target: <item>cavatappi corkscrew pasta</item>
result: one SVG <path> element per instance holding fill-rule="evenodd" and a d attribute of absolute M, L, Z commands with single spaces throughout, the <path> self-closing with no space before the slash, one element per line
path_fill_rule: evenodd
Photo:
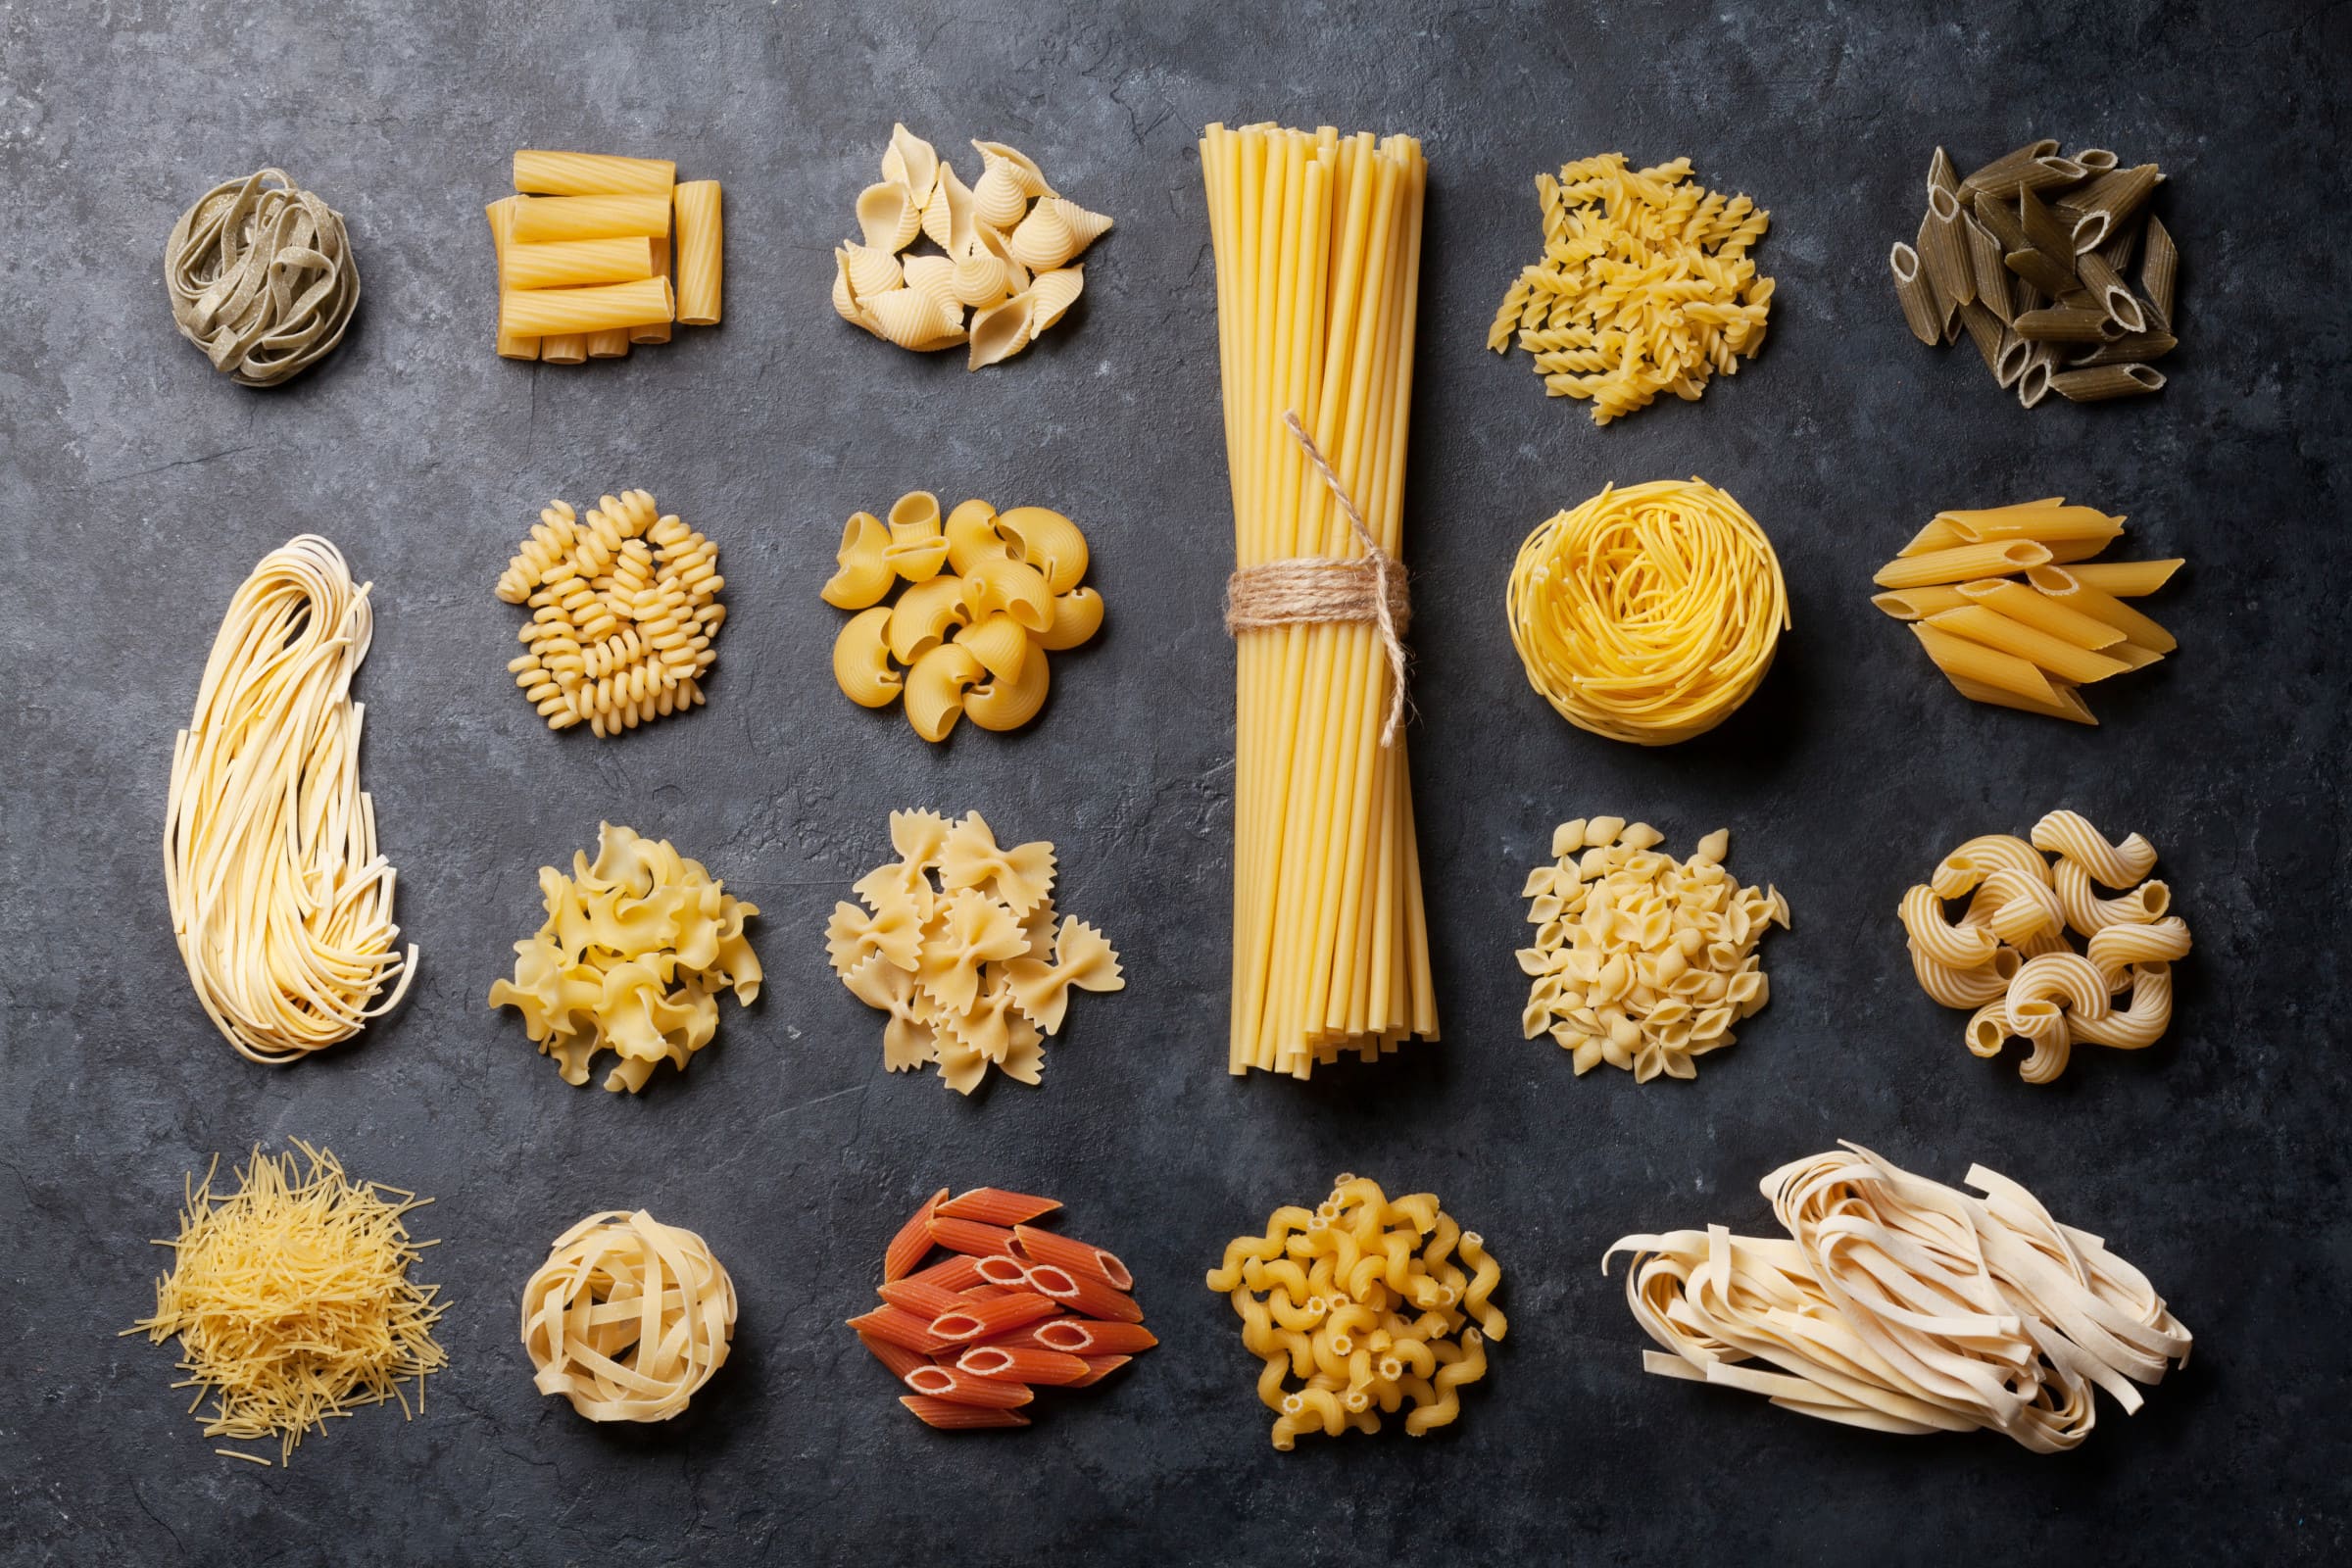
<path fill-rule="evenodd" d="M 984 1187 L 953 1197 L 945 1187 L 919 1206 L 884 1250 L 879 1307 L 847 1321 L 862 1345 L 910 1394 L 900 1396 L 903 1406 L 932 1428 L 952 1431 L 1025 1428 L 1035 1386 L 1083 1387 L 1100 1381 L 1157 1344 L 1132 1295 L 1134 1277 L 1116 1255 L 1034 1223 L 1061 1206 L 1056 1200 Z M 949 1254 L 937 1263 L 921 1266 L 937 1248 Z"/>
<path fill-rule="evenodd" d="M 730 988 L 745 1006 L 759 996 L 763 972 L 743 929 L 759 907 L 729 895 L 699 861 L 681 857 L 667 841 L 647 840 L 626 827 L 605 823 L 594 862 L 578 851 L 568 877 L 552 866 L 539 871 L 547 920 L 532 938 L 515 944 L 515 974 L 491 985 L 488 1005 L 516 1007 L 540 1052 L 555 1058 L 566 1083 L 585 1086 L 594 1054 L 609 1048 L 620 1056 L 605 1080 L 607 1090 L 639 1092 L 662 1060 L 682 1069 L 716 1035 L 718 992 Z"/>
<path fill-rule="evenodd" d="M 963 716 L 985 730 L 1004 731 L 1025 726 L 1043 708 L 1050 686 L 1048 653 L 1070 650 L 1090 640 L 1102 626 L 1104 603 L 1094 589 L 1080 585 L 1091 561 L 1085 535 L 1066 515 L 1039 506 L 1017 507 L 1000 514 L 984 500 L 965 500 L 943 519 L 936 495 L 921 490 L 900 497 L 884 521 L 862 511 L 850 517 L 836 555 L 838 569 L 820 591 L 827 604 L 857 612 L 837 635 L 833 656 L 834 678 L 844 694 L 863 708 L 881 708 L 902 700 L 911 726 L 927 741 L 942 742 Z"/>
<path fill-rule="evenodd" d="M 1643 1352 L 1646 1372 L 1754 1393 L 1796 1413 L 1891 1434 L 1995 1430 L 2035 1453 L 2077 1447 L 2096 1423 L 2094 1390 L 2103 1389 L 2131 1414 L 2142 1403 L 2134 1383 L 2151 1385 L 2188 1356 L 2192 1337 L 2141 1275 L 2093 1236 L 2055 1221 L 2029 1191 L 1979 1165 L 1965 1179 L 1984 1199 L 1904 1171 L 1851 1143 L 1837 1151 L 1783 1166 L 1760 1184 L 1790 1241 L 1735 1236 L 1723 1227 L 1620 1238 L 1604 1256 L 1633 1254 L 1625 1290 L 1636 1319 L 1663 1350 Z"/>
<path fill-rule="evenodd" d="M 1427 1192 L 1389 1200 L 1376 1182 L 1343 1173 L 1328 1198 L 1312 1209 L 1289 1205 L 1273 1212 L 1262 1235 L 1245 1235 L 1228 1244 L 1222 1263 L 1205 1278 L 1209 1290 L 1228 1295 L 1243 1323 L 1243 1344 L 1263 1362 L 1256 1393 L 1273 1411 L 1272 1446 L 1289 1451 L 1302 1433 L 1379 1432 L 1382 1416 L 1406 1407 L 1404 1430 L 1415 1437 L 1459 1418 L 1459 1388 L 1485 1377 L 1488 1342 L 1503 1340 L 1508 1321 L 1492 1299 L 1502 1271 L 1477 1233 L 1463 1231 Z"/>
<path fill-rule="evenodd" d="M 545 1260 L 524 1286 L 520 1335 L 535 1367 L 539 1393 L 566 1396 L 576 1413 L 591 1421 L 654 1422 L 674 1418 L 727 1359 L 738 1307 L 732 1280 L 699 1234 L 661 1223 L 643 1210 L 593 1213 L 557 1239 Z"/>
<path fill-rule="evenodd" d="M 1535 867 L 1523 888 L 1537 941 L 1517 955 L 1521 968 L 1534 979 L 1522 1028 L 1528 1040 L 1546 1033 L 1572 1055 L 1579 1076 L 1604 1060 L 1645 1082 L 1659 1075 L 1693 1079 L 1695 1057 L 1735 1043 L 1731 1025 L 1764 1007 L 1771 993 L 1754 949 L 1771 924 L 1788 925 L 1788 905 L 1776 889 L 1740 888 L 1723 867 L 1729 830 L 1706 834 L 1686 862 L 1656 850 L 1664 836 L 1647 824 L 1598 816 L 1560 824 L 1552 839 L 1553 864 Z"/>
<path fill-rule="evenodd" d="M 837 247 L 832 305 L 843 318 L 897 346 L 922 353 L 966 345 L 968 370 L 1011 359 L 1061 318 L 1083 290 L 1084 269 L 1074 259 L 1112 225 L 1112 220 L 1057 195 L 1034 161 L 1001 142 L 972 141 L 982 167 L 976 183 L 968 188 L 930 144 L 897 123 L 881 160 L 882 180 L 860 192 L 855 208 L 862 238 Z M 936 252 L 900 255 L 925 237 L 938 247 Z"/>
<path fill-rule="evenodd" d="M 552 501 L 495 586 L 499 599 L 530 609 L 532 618 L 517 634 L 527 650 L 508 664 L 509 671 L 552 730 L 585 723 L 602 738 L 704 703 L 702 683 L 715 660 L 711 644 L 726 615 L 715 544 L 673 514 L 660 514 L 651 493 L 631 489 L 618 497 L 607 495 L 581 518 L 565 501 Z"/>
<path fill-rule="evenodd" d="M 1973 1009 L 1963 1037 L 1972 1054 L 1995 1058 L 2011 1038 L 2023 1038 L 2033 1047 L 2019 1073 L 2028 1083 L 2049 1084 L 2064 1072 L 2076 1042 L 2134 1051 L 2153 1045 L 2170 1025 L 2173 1003 L 2172 964 L 2190 952 L 2190 930 L 2171 909 L 2169 885 L 2149 876 L 2157 857 L 2154 847 L 2135 832 L 2117 845 L 2071 809 L 2046 814 L 2026 839 L 1989 834 L 1966 841 L 1938 863 L 1929 883 L 1910 888 L 1899 906 L 1916 976 L 1927 993 L 1944 1006 Z M 1970 900 L 1956 922 L 1946 915 L 1946 902 Z M 2120 897 L 2100 898 L 2099 886 L 2118 891 Z M 2067 939 L 2069 930 L 2084 944 L 2080 951 Z"/>
<path fill-rule="evenodd" d="M 1544 256 L 1510 285 L 1488 333 L 1488 347 L 1506 354 L 1513 340 L 1530 353 L 1549 394 L 1589 400 L 1596 425 L 1648 406 L 1661 391 L 1695 402 L 1714 373 L 1737 374 L 1740 358 L 1754 359 L 1765 338 L 1774 280 L 1758 275 L 1749 250 L 1769 227 L 1769 216 L 1743 195 L 1728 198 L 1690 182 L 1690 159 L 1633 172 L 1621 153 L 1581 160 L 1535 180 L 1543 217 Z"/>
<path fill-rule="evenodd" d="M 1045 1039 L 1060 1032 L 1072 991 L 1113 992 L 1125 989 L 1118 956 L 1101 931 L 1072 916 L 1057 920 L 1053 894 L 1057 867 L 1053 844 L 1039 841 L 1003 849 L 976 810 L 954 822 L 935 811 L 905 810 L 890 814 L 890 838 L 899 858 L 863 875 L 853 887 L 861 903 L 838 902 L 825 933 L 829 962 L 853 996 L 887 1014 L 883 1057 L 890 1072 L 912 1071 L 934 1062 L 943 1081 L 960 1094 L 971 1094 L 993 1064 L 1006 1075 L 1036 1086 L 1043 1071 Z"/>

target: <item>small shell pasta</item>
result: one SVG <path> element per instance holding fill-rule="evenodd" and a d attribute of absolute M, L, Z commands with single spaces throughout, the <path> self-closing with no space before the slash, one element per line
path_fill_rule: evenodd
<path fill-rule="evenodd" d="M 922 210 L 905 184 L 887 180 L 867 187 L 858 197 L 855 211 L 866 245 L 893 254 L 906 248 L 920 233 Z"/>
<path fill-rule="evenodd" d="M 969 328 L 969 349 L 967 368 L 976 369 L 1009 359 L 1027 347 L 1034 333 L 1035 294 L 1025 289 L 996 305 L 974 312 Z"/>
<path fill-rule="evenodd" d="M 1009 233 L 1008 246 L 1012 259 L 1038 272 L 1058 269 L 1112 226 L 1112 220 L 1058 197 L 1042 198 Z"/>
<path fill-rule="evenodd" d="M 1083 290 L 1084 266 L 1070 266 L 1044 271 L 1034 277 L 1031 284 L 1036 303 L 1032 330 L 1042 332 L 1054 326 L 1076 301 Z"/>

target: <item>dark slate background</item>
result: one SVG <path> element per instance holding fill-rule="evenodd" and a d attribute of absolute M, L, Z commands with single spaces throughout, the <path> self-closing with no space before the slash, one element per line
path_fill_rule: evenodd
<path fill-rule="evenodd" d="M 0 4 L 0 1558 L 10 1562 L 2321 1560 L 2344 1549 L 2345 195 L 2343 6 Z M 1216 625 L 1230 556 L 1210 261 L 1195 137 L 1212 119 L 1411 130 L 1432 162 L 1407 555 L 1416 571 L 1420 714 L 1410 739 L 1446 1042 L 1306 1084 L 1225 1074 L 1233 659 Z M 1811 1423 L 1745 1396 L 1643 1377 L 1642 1338 L 1598 1258 L 1611 1239 L 1680 1225 L 1770 1226 L 1756 1182 L 1842 1137 L 1956 1182 L 1973 1160 L 2026 1181 L 2064 1219 L 2109 1238 L 2196 1330 L 2194 1363 L 2079 1451 L 2042 1459 L 1992 1437 L 1895 1440 Z M 287 1071 L 238 1059 L 191 1000 L 168 928 L 157 854 L 172 736 L 227 600 L 255 560 L 318 529 L 376 586 L 364 775 L 421 948 L 414 995 L 359 1040 Z M 172 1391 L 172 1355 L 115 1332 L 149 1306 L 185 1171 L 292 1134 L 324 1141 L 359 1174 L 437 1195 L 423 1273 L 455 1302 L 426 1415 L 368 1410 L 268 1472 L 215 1457 Z M 2026 415 L 1967 350 L 1933 355 L 1907 338 L 1885 273 L 1935 144 L 1967 166 L 2040 133 L 2162 162 L 2161 209 L 2182 245 L 2184 347 L 2157 400 Z M 1524 682 L 1504 632 L 1502 588 L 1516 543 L 1606 483 L 1700 473 L 1741 500 L 1776 540 L 1796 628 L 1761 696 L 1704 740 L 1649 754 L 1572 730 Z M 1347 1169 L 1432 1190 L 1493 1241 L 1514 1328 L 1457 1430 L 1269 1445 L 1230 1308 L 1200 1285 L 1226 1239 Z M 2082 1051 L 2062 1085 L 2036 1090 L 1959 1040 L 1961 1020 L 1924 998 L 1892 916 L 1898 894 L 1955 841 L 2065 805 L 2161 849 L 2197 954 L 2182 969 L 2178 1023 L 2142 1055 Z M 1780 284 L 1765 356 L 1696 405 L 1656 408 L 1606 431 L 1480 346 L 1513 270 L 1536 254 L 1532 174 L 1569 157 L 1691 155 L 1702 177 L 1773 211 L 1761 260 Z M 848 882 L 886 854 L 885 812 L 981 809 L 1004 834 L 1057 843 L 1063 904 L 1119 944 L 1130 988 L 1080 1001 L 1038 1092 L 1006 1083 L 968 1101 L 881 1067 L 879 1022 L 831 979 L 818 937 Z M 929 747 L 832 689 L 818 588 L 846 514 L 906 490 L 1049 504 L 1082 520 L 1111 611 L 1101 646 L 1058 660 L 1050 711 L 1030 730 Z M 1524 1041 L 1517 896 L 1554 823 L 1598 812 L 1644 818 L 1677 847 L 1733 828 L 1732 867 L 1787 892 L 1796 916 L 1767 950 L 1775 1001 L 1691 1085 L 1573 1076 L 1562 1053 Z M 892 1404 L 841 1319 L 869 1302 L 878 1250 L 907 1207 L 943 1183 L 1046 1189 L 1123 1253 L 1165 1345 L 1005 1440 L 945 1439 Z M 534 870 L 624 820 L 705 860 L 756 903 L 768 994 L 641 1100 L 568 1087 L 481 1001 L 538 916 Z M 2178 657 L 2095 695 L 2102 728 L 1972 708 L 1866 602 L 1872 568 L 1937 509 L 2057 493 L 2131 514 L 2132 554 L 2191 558 L 2158 609 L 2182 643 Z M 967 164 L 973 135 L 1034 155 L 1065 193 L 1115 216 L 1082 304 L 1036 352 L 991 374 L 890 350 L 837 321 L 828 253 L 898 117 Z M 646 486 L 721 543 L 731 614 L 707 710 L 602 744 L 547 732 L 503 675 L 516 614 L 490 585 L 548 496 Z M 581 369 L 495 360 L 484 204 L 519 144 L 669 156 L 726 183 L 727 321 Z M 591 1427 L 540 1396 L 516 1341 L 516 1296 L 550 1239 L 584 1211 L 644 1205 L 702 1232 L 742 1294 L 732 1363 L 674 1424 Z M 158 278 L 161 243 L 179 209 L 215 181 L 273 163 L 349 217 L 366 300 L 351 339 L 323 369 L 258 394 L 217 376 L 174 335 Z"/>

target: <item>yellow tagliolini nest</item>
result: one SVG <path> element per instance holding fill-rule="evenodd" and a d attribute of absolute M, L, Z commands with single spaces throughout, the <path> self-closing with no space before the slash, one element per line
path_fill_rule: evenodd
<path fill-rule="evenodd" d="M 1774 280 L 1758 276 L 1748 251 L 1769 226 L 1769 216 L 1743 195 L 1728 198 L 1689 182 L 1690 159 L 1633 172 L 1620 153 L 1566 164 L 1556 179 L 1541 173 L 1536 181 L 1543 212 L 1544 254 L 1512 283 L 1490 328 L 1488 347 L 1505 354 L 1514 336 L 1531 354 L 1550 395 L 1589 400 L 1597 425 L 1647 406 L 1661 391 L 1695 402 L 1714 373 L 1736 374 L 1740 358 L 1753 358 L 1763 343 Z"/>
<path fill-rule="evenodd" d="M 1735 1043 L 1731 1025 L 1764 1007 L 1771 992 L 1754 949 L 1771 924 L 1788 925 L 1788 905 L 1776 889 L 1741 888 L 1721 863 L 1728 847 L 1728 829 L 1706 835 L 1687 862 L 1656 850 L 1664 836 L 1647 824 L 1598 816 L 1560 824 L 1551 845 L 1556 863 L 1534 868 L 1523 890 L 1538 938 L 1517 956 L 1533 985 L 1522 1027 L 1529 1040 L 1546 1033 L 1572 1054 L 1579 1076 L 1604 1061 L 1645 1082 L 1659 1075 L 1693 1079 L 1695 1057 Z"/>
<path fill-rule="evenodd" d="M 1415 1437 L 1459 1417 L 1458 1388 L 1486 1375 L 1485 1341 L 1504 1339 L 1507 1320 L 1491 1298 L 1502 1272 L 1476 1233 L 1462 1231 L 1431 1193 L 1389 1200 L 1375 1182 L 1343 1173 L 1328 1198 L 1313 1210 L 1289 1205 L 1274 1211 L 1262 1236 L 1242 1236 L 1228 1246 L 1222 1264 L 1207 1275 L 1207 1288 L 1229 1296 L 1243 1322 L 1244 1344 L 1264 1362 L 1257 1386 L 1260 1400 L 1278 1413 L 1271 1433 L 1275 1448 L 1288 1451 L 1301 1433 L 1379 1432 L 1382 1416 L 1411 1404 L 1403 1425 Z"/>
<path fill-rule="evenodd" d="M 738 1306 L 731 1278 L 698 1234 L 662 1224 L 641 1209 L 592 1214 L 559 1238 L 523 1292 L 521 1330 L 540 1393 L 566 1396 L 577 1413 L 591 1421 L 660 1421 L 677 1415 L 727 1358 Z"/>
<path fill-rule="evenodd" d="M 566 1083 L 585 1085 L 594 1054 L 611 1048 L 621 1057 L 605 1080 L 607 1090 L 638 1092 L 663 1059 L 680 1068 L 716 1034 L 718 992 L 731 987 L 743 1005 L 758 998 L 763 971 L 743 931 L 759 907 L 727 894 L 699 861 L 681 857 L 667 841 L 648 841 L 626 827 L 603 823 L 596 859 L 576 852 L 571 876 L 546 866 L 539 873 L 547 920 L 531 939 L 515 944 L 515 976 L 493 983 L 488 1004 L 514 1006 L 543 1054 L 556 1057 Z"/>
<path fill-rule="evenodd" d="M 658 514 L 655 498 L 642 489 L 607 496 L 581 519 L 566 502 L 553 500 L 496 586 L 499 599 L 531 608 L 533 620 L 517 633 L 529 651 L 510 662 L 509 670 L 553 730 L 586 723 L 600 736 L 611 736 L 705 701 L 700 682 L 713 664 L 712 639 L 725 617 L 715 544 L 672 514 Z"/>

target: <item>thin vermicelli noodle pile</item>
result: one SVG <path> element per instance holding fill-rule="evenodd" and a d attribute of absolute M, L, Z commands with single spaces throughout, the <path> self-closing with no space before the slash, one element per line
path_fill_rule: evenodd
<path fill-rule="evenodd" d="M 523 1291 L 521 1337 L 537 1370 L 535 1382 L 541 1394 L 565 1396 L 577 1413 L 590 1421 L 661 1421 L 676 1416 L 727 1358 L 738 1304 L 731 1279 L 698 1234 L 660 1223 L 644 1210 L 593 1213 L 560 1237 Z"/>
<path fill-rule="evenodd" d="M 178 945 L 200 1003 L 240 1054 L 263 1064 L 282 1064 L 344 1040 L 399 1002 L 413 974 L 416 949 L 396 950 L 395 871 L 377 851 L 372 800 L 359 788 L 358 756 L 364 707 L 350 700 L 351 683 L 368 649 L 372 624 L 367 585 L 355 585 L 340 551 L 323 537 L 303 534 L 264 559 L 235 595 L 207 662 L 191 724 L 176 740 L 164 842 L 167 894 Z"/>
<path fill-rule="evenodd" d="M 1608 489 L 1573 511 L 1558 514 L 1529 534 L 1514 564 L 1507 593 L 1511 633 L 1532 686 L 1571 722 L 1591 732 L 1640 745 L 1667 745 L 1692 738 L 1718 725 L 1752 695 L 1770 667 L 1779 634 L 1790 624 L 1785 582 L 1771 543 L 1754 520 L 1727 494 L 1696 478 Z"/>
<path fill-rule="evenodd" d="M 2095 1425 L 2094 1386 L 2132 1413 L 2170 1365 L 2185 1364 L 2193 1338 L 2140 1274 L 2092 1236 L 2060 1224 L 2020 1185 L 1978 1165 L 1966 1177 L 1983 1199 L 1898 1169 L 1856 1144 L 1777 1169 L 1760 1184 L 1791 1240 L 1736 1237 L 1723 1227 L 1621 1238 L 1608 1251 L 1634 1254 L 1626 1295 L 1638 1322 L 1666 1350 L 1643 1353 L 1647 1372 L 1759 1393 L 1784 1409 L 1901 1436 L 1990 1429 L 2044 1454 L 2075 1448 Z"/>
<path fill-rule="evenodd" d="M 186 1386 L 215 1400 L 203 1434 L 242 1441 L 277 1439 L 282 1463 L 308 1431 L 362 1405 L 397 1400 L 409 1410 L 401 1381 L 415 1378 L 420 1412 L 425 1374 L 445 1369 L 448 1357 L 431 1333 L 444 1308 L 436 1287 L 419 1287 L 407 1276 L 423 1244 L 412 1243 L 403 1216 L 427 1201 L 406 1192 L 350 1179 L 331 1152 L 292 1140 L 306 1165 L 292 1152 L 272 1157 L 255 1151 L 233 1193 L 215 1197 L 212 1172 L 188 1194 L 177 1240 L 173 1270 L 157 1282 L 157 1311 L 125 1333 L 146 1333 L 153 1344 L 179 1336 Z M 256 1455 L 222 1448 L 221 1453 L 254 1460 Z"/>
<path fill-rule="evenodd" d="M 1315 562 L 1336 580 L 1353 575 L 1360 609 L 1229 619 L 1237 647 L 1235 936 L 1229 1067 L 1305 1075 L 1346 1053 L 1373 1060 L 1408 1036 L 1436 1039 L 1437 1025 L 1406 759 L 1395 732 L 1400 650 L 1390 597 L 1399 548 L 1426 163 L 1414 138 L 1211 124 L 1200 143 L 1216 264 L 1222 394 L 1236 527 L 1235 605 L 1268 598 L 1252 572 L 1276 563 Z"/>

